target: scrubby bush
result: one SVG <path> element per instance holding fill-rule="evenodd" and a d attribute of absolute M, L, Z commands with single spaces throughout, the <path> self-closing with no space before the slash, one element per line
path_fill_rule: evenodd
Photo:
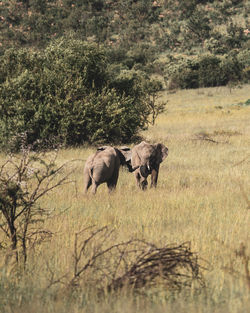
<path fill-rule="evenodd" d="M 216 55 L 219 54 L 223 54 L 227 52 L 227 48 L 222 43 L 222 35 L 218 34 L 212 34 L 212 36 L 204 41 L 204 47 L 211 53 Z"/>
<path fill-rule="evenodd" d="M 137 131 L 146 127 L 150 108 L 145 100 L 147 91 L 143 86 L 143 82 L 148 79 L 137 71 L 131 71 L 123 72 L 118 65 L 116 72 L 110 65 L 108 55 L 105 49 L 94 44 L 85 43 L 79 40 L 70 40 L 58 40 L 48 46 L 45 50 L 40 52 L 24 49 L 7 51 L 1 58 L 0 110 L 1 117 L 0 128 L 0 136 L 1 146 L 10 146 L 14 149 L 18 149 L 20 134 L 26 133 L 29 145 L 37 141 L 44 144 L 50 139 L 64 145 L 79 145 L 85 143 L 104 142 L 129 142 Z"/>
<path fill-rule="evenodd" d="M 242 81 L 246 83 L 250 81 L 250 56 L 249 49 L 245 49 L 241 51 L 237 54 L 237 59 L 239 63 L 242 68 Z"/>
<path fill-rule="evenodd" d="M 43 208 L 39 202 L 40 199 L 53 190 L 65 184 L 70 182 L 69 177 L 72 172 L 65 174 L 66 163 L 60 166 L 56 166 L 57 153 L 54 152 L 50 154 L 39 153 L 35 154 L 31 153 L 31 147 L 25 147 L 26 138 L 23 137 L 21 153 L 16 156 L 9 156 L 6 161 L 0 163 L 0 217 L 1 225 L 0 229 L 1 239 L 1 250 L 5 251 L 5 266 L 9 263 L 11 256 L 15 256 L 16 262 L 25 265 L 28 257 L 28 252 L 36 245 L 40 244 L 54 234 L 49 230 L 45 229 L 43 225 L 45 218 L 52 217 L 53 210 L 47 208 Z"/>
<path fill-rule="evenodd" d="M 219 57 L 211 54 L 203 55 L 194 58 L 182 57 L 176 58 L 170 57 L 170 61 L 165 70 L 165 76 L 169 83 L 169 87 L 173 86 L 176 88 L 188 88 L 211 87 L 223 85 L 240 81 L 243 77 L 245 72 L 247 72 L 248 60 L 237 54 L 237 51 L 232 51 L 230 54 Z"/>

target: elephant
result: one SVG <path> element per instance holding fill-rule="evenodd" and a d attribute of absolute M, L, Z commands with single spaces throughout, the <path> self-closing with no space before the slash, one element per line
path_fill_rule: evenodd
<path fill-rule="evenodd" d="M 143 190 L 145 190 L 148 184 L 147 179 L 148 175 L 151 175 L 151 187 L 156 187 L 158 178 L 160 164 L 168 155 L 168 148 L 164 145 L 160 143 L 156 144 L 150 144 L 144 141 L 143 140 L 140 144 L 136 145 L 132 148 L 132 152 L 131 163 L 133 168 L 137 168 L 134 173 L 136 178 L 137 186 Z"/>
<path fill-rule="evenodd" d="M 119 149 L 114 147 L 108 146 L 104 146 L 98 148 L 96 152 L 93 155 L 89 156 L 85 164 L 84 171 L 84 192 L 87 193 L 89 187 L 92 185 L 92 193 L 95 194 L 99 185 L 106 182 L 109 192 L 113 191 L 116 187 L 118 179 L 120 165 L 127 166 L 130 173 L 139 168 L 132 168 L 131 163 L 131 149 L 127 147 L 122 147 Z"/>

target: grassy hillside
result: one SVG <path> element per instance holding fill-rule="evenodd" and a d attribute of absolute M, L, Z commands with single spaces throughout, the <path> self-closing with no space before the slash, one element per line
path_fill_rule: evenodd
<path fill-rule="evenodd" d="M 138 45 L 143 44 L 147 47 L 151 45 L 157 45 L 157 50 L 183 50 L 212 49 L 216 52 L 222 53 L 234 48 L 243 48 L 247 35 L 244 31 L 248 26 L 249 0 L 242 0 L 238 1 L 230 0 L 217 1 L 189 0 L 185 1 L 165 0 L 154 1 L 150 0 L 120 1 L 107 0 L 88 0 L 84 1 L 64 0 L 38 0 L 14 1 L 2 1 L 0 6 L 1 30 L 1 47 L 0 51 L 12 46 L 18 47 L 23 46 L 34 46 L 40 48 L 46 46 L 50 40 L 69 34 L 74 35 L 79 39 L 104 43 L 111 46 L 115 45 L 127 48 Z"/>
<path fill-rule="evenodd" d="M 235 0 L 211 1 L 196 0 L 180 1 L 170 0 L 166 1 L 138 0 L 129 1 L 117 0 L 88 0 L 84 1 L 62 0 L 28 0 L 18 1 L 0 1 L 0 149 L 16 150 L 20 149 L 20 135 L 26 134 L 29 144 L 51 145 L 54 143 L 70 147 L 87 143 L 91 144 L 106 141 L 114 143 L 132 143 L 141 129 L 145 129 L 151 121 L 148 117 L 149 113 L 161 111 L 162 107 L 154 107 L 156 93 L 164 88 L 170 90 L 223 86 L 233 87 L 249 83 L 250 75 L 249 31 L 249 0 L 233 1 Z M 158 78 L 156 82 L 152 77 Z"/>
<path fill-rule="evenodd" d="M 75 183 L 61 187 L 42 199 L 41 205 L 49 209 L 56 209 L 56 217 L 45 221 L 44 227 L 53 232 L 53 236 L 46 242 L 29 251 L 29 257 L 25 273 L 15 268 L 13 262 L 5 263 L 5 250 L 1 248 L 0 279 L 0 311 L 7 312 L 92 312 L 177 312 L 228 312 L 235 313 L 246 312 L 250 304 L 249 293 L 249 277 L 245 268 L 246 260 L 241 247 L 245 247 L 245 255 L 249 257 L 249 189 L 250 183 L 249 170 L 250 106 L 245 104 L 249 97 L 250 85 L 246 85 L 241 89 L 215 88 L 180 91 L 170 94 L 164 92 L 161 96 L 164 101 L 168 100 L 167 111 L 157 120 L 156 124 L 140 134 L 148 141 L 165 143 L 169 149 L 169 156 L 162 164 L 160 171 L 158 189 L 144 192 L 137 189 L 133 175 L 121 170 L 116 192 L 109 195 L 105 185 L 100 186 L 95 196 L 82 194 L 84 160 L 94 151 L 92 147 L 59 151 L 58 163 L 76 159 L 81 159 L 68 166 L 67 170 L 76 169 L 72 177 Z M 207 270 L 203 270 L 206 288 L 197 293 L 193 288 L 174 294 L 161 288 L 161 284 L 154 290 L 146 290 L 141 294 L 124 294 L 99 297 L 90 282 L 93 273 L 87 272 L 79 287 L 65 290 L 63 283 L 69 281 L 74 269 L 74 253 L 75 233 L 91 225 L 101 226 L 108 225 L 114 229 L 114 238 L 107 239 L 107 243 L 120 242 L 135 238 L 145 239 L 159 245 L 190 241 L 192 251 L 196 252 Z M 3 235 L 0 231 L 0 241 L 3 248 Z M 2 154 L 1 163 L 6 158 Z M 79 240 L 84 239 L 85 232 Z"/>

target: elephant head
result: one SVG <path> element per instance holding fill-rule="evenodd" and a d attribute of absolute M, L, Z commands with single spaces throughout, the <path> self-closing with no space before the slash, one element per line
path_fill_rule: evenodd
<path fill-rule="evenodd" d="M 142 154 L 142 160 L 144 160 L 143 164 L 140 167 L 140 171 L 142 175 L 142 176 L 146 177 L 150 174 L 152 174 L 152 170 L 156 169 L 158 168 L 160 163 L 167 157 L 168 153 L 168 148 L 164 145 L 160 143 L 153 145 L 151 145 L 147 150 L 146 146 L 144 146 L 144 150 Z"/>
<path fill-rule="evenodd" d="M 139 165 L 139 169 L 135 173 L 138 184 L 140 188 L 145 189 L 147 185 L 147 177 L 151 174 L 151 186 L 156 187 L 157 183 L 158 176 L 160 164 L 167 157 L 168 153 L 168 148 L 164 145 L 160 143 L 156 144 L 150 144 L 143 141 L 132 149 L 132 165 L 134 168 Z"/>

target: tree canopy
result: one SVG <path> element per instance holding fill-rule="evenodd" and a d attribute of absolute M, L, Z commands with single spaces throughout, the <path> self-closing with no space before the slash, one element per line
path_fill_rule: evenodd
<path fill-rule="evenodd" d="M 248 0 L 237 1 L 231 0 L 216 1 L 132 0 L 127 1 L 117 0 L 26 0 L 18 1 L 12 0 L 0 2 L 0 145 L 17 147 L 20 138 L 25 133 L 30 143 L 41 142 L 52 139 L 66 145 L 74 145 L 97 142 L 130 142 L 140 130 L 146 128 L 149 122 L 154 122 L 158 114 L 163 111 L 164 105 L 155 101 L 156 92 L 164 88 L 193 88 L 224 85 L 231 83 L 248 82 L 250 76 L 249 32 L 247 28 Z M 157 77 L 161 80 L 156 81 L 151 77 Z"/>

